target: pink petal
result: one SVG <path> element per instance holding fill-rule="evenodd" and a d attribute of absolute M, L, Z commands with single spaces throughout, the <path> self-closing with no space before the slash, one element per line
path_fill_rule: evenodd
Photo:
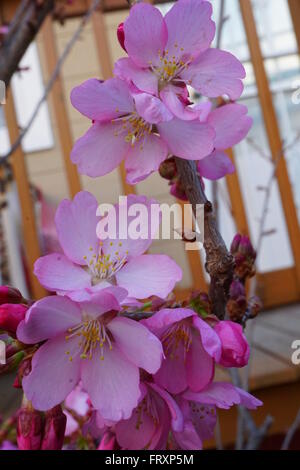
<path fill-rule="evenodd" d="M 220 408 L 224 409 L 228 409 L 232 406 L 241 404 L 246 407 L 250 409 L 254 409 L 258 406 L 262 406 L 262 402 L 246 392 L 240 389 L 229 383 L 223 382 L 217 382 L 209 384 L 204 390 L 197 393 L 195 393 L 188 391 L 184 393 L 184 399 L 195 401 L 202 404 L 214 405 Z"/>
<path fill-rule="evenodd" d="M 127 182 L 131 184 L 135 184 L 143 180 L 148 176 L 155 171 L 157 171 L 162 161 L 166 160 L 168 153 L 168 149 L 166 144 L 158 136 L 151 134 L 145 138 L 141 145 L 137 142 L 130 150 L 125 161 L 125 165 L 127 173 Z"/>
<path fill-rule="evenodd" d="M 203 347 L 208 354 L 217 361 L 219 361 L 221 357 L 222 351 L 222 344 L 218 334 L 210 325 L 199 317 L 194 315 L 193 320 L 193 325 L 198 331 L 200 335 Z"/>
<path fill-rule="evenodd" d="M 177 87 L 170 85 L 163 88 L 160 92 L 160 97 L 168 109 L 173 113 L 175 117 L 185 120 L 193 120 L 198 116 L 194 108 L 187 106 L 180 100 L 177 94 Z"/>
<path fill-rule="evenodd" d="M 190 309 L 184 308 L 177 308 L 173 309 L 164 309 L 160 310 L 148 319 L 142 320 L 143 324 L 149 328 L 149 329 L 156 334 L 160 332 L 164 332 L 166 328 L 186 318 L 192 317 L 196 315 L 194 311 Z"/>
<path fill-rule="evenodd" d="M 130 83 L 132 82 L 139 90 L 149 93 L 153 95 L 157 95 L 158 91 L 158 78 L 151 70 L 138 67 L 130 58 L 121 58 L 115 63 L 114 70 L 114 75 Z"/>
<path fill-rule="evenodd" d="M 76 337 L 67 341 L 64 334 L 48 341 L 38 349 L 33 358 L 32 363 L 32 369 L 31 373 L 23 378 L 22 385 L 27 398 L 32 402 L 33 406 L 36 410 L 46 411 L 61 403 L 69 394 L 78 383 L 80 375 L 80 361 L 78 345 L 78 340 Z M 69 354 L 65 353 L 69 350 Z M 68 358 L 72 357 L 72 361 Z"/>
<path fill-rule="evenodd" d="M 111 351 L 105 346 L 104 355 L 104 360 L 100 360 L 100 350 L 98 349 L 94 352 L 91 360 L 84 360 L 82 363 L 82 377 L 83 385 L 90 397 L 93 407 L 100 411 L 104 419 L 108 419 L 114 421 L 118 421 L 129 418 L 134 408 L 137 406 L 140 394 L 139 385 L 139 369 L 125 358 L 125 357 L 114 344 Z"/>
<path fill-rule="evenodd" d="M 198 391 L 202 389 L 206 386 L 213 380 L 214 374 L 214 361 L 212 358 L 205 350 L 199 335 L 193 332 L 192 337 L 192 343 L 188 352 L 187 353 L 186 363 L 187 379 L 188 385 L 190 389 L 194 391 Z"/>
<path fill-rule="evenodd" d="M 179 407 L 175 401 L 171 396 L 171 395 L 156 384 L 152 383 L 148 383 L 149 387 L 151 387 L 166 403 L 169 409 L 171 416 L 172 429 L 178 432 L 182 431 L 183 427 L 183 417 L 181 411 Z"/>
<path fill-rule="evenodd" d="M 187 389 L 186 368 L 184 356 L 184 346 L 181 340 L 177 347 L 175 352 L 171 351 L 169 355 L 165 350 L 166 358 L 162 362 L 162 364 L 159 370 L 155 375 L 154 379 L 157 384 L 165 389 L 169 392 L 173 394 L 177 394 L 182 392 Z"/>
<path fill-rule="evenodd" d="M 194 58 L 209 47 L 215 35 L 215 23 L 211 20 L 212 12 L 212 7 L 210 3 L 202 0 L 181 0 L 175 4 L 165 17 L 165 21 L 167 25 L 168 33 L 168 41 L 166 47 L 170 58 L 174 55 L 178 58 L 192 55 Z"/>
<path fill-rule="evenodd" d="M 125 48 L 131 58 L 138 66 L 149 67 L 150 61 L 154 65 L 159 63 L 159 56 L 164 49 L 167 39 L 167 29 L 162 15 L 158 9 L 148 4 L 142 3 L 136 5 L 130 10 L 130 14 L 124 23 L 125 41 Z"/>
<path fill-rule="evenodd" d="M 217 416 L 215 407 L 207 405 L 200 404 L 193 402 L 189 402 L 190 414 L 190 418 L 198 435 L 202 441 L 207 440 L 213 437 L 215 428 L 217 421 Z"/>
<path fill-rule="evenodd" d="M 34 273 L 42 285 L 47 289 L 53 291 L 70 291 L 78 289 L 83 289 L 91 285 L 91 277 L 84 269 L 74 264 L 64 255 L 54 253 L 40 258 L 35 262 L 34 269 Z"/>
<path fill-rule="evenodd" d="M 160 134 L 163 139 L 168 145 L 170 152 L 179 157 L 190 160 L 198 160 L 207 156 L 213 151 L 214 145 L 215 131 L 209 124 L 202 123 L 197 119 L 193 121 L 185 121 L 175 118 L 172 121 L 159 123 L 157 126 Z"/>
<path fill-rule="evenodd" d="M 128 151 L 130 145 L 125 140 L 125 134 L 122 128 L 122 123 L 105 123 L 101 124 L 96 122 L 92 126 L 82 137 L 77 140 L 71 153 L 71 159 L 73 163 L 77 165 L 79 173 L 92 177 L 98 177 L 109 173 L 117 167 L 125 157 Z"/>
<path fill-rule="evenodd" d="M 127 295 L 127 291 L 118 287 L 114 289 L 110 287 L 101 290 L 100 292 L 93 294 L 89 300 L 80 303 L 82 310 L 87 314 L 95 318 L 96 318 L 107 312 L 112 310 L 119 311 L 121 308 L 117 297 L 124 299 Z M 114 291 L 117 291 L 115 295 L 114 296 Z"/>
<path fill-rule="evenodd" d="M 109 323 L 108 328 L 111 332 L 116 343 L 121 352 L 126 356 L 128 360 L 137 366 L 144 369 L 151 374 L 155 373 L 160 367 L 163 355 L 162 345 L 156 336 L 155 336 L 144 326 L 138 322 L 125 318 L 116 317 Z"/>
<path fill-rule="evenodd" d="M 142 410 L 142 415 L 140 409 L 135 409 L 132 414 L 130 419 L 121 421 L 116 424 L 115 429 L 117 440 L 119 444 L 123 449 L 134 450 L 138 450 L 142 449 L 147 448 L 152 439 L 155 433 L 157 425 L 154 421 L 153 417 L 148 413 Z"/>
<path fill-rule="evenodd" d="M 212 154 L 199 161 L 197 164 L 198 171 L 201 176 L 210 180 L 217 180 L 227 175 L 227 174 L 231 174 L 235 172 L 235 167 L 232 162 L 230 158 L 224 152 L 215 150 Z"/>
<path fill-rule="evenodd" d="M 208 123 L 212 125 L 216 132 L 215 148 L 223 150 L 231 147 L 237 144 L 246 137 L 251 127 L 253 122 L 252 118 L 247 115 L 248 110 L 246 106 L 234 103 L 219 107 L 211 112 L 208 118 Z"/>
<path fill-rule="evenodd" d="M 53 338 L 59 334 L 68 330 L 68 328 L 73 327 L 81 322 L 81 311 L 78 305 L 66 297 L 58 296 L 48 296 L 34 303 L 32 307 L 27 311 L 25 320 L 20 323 L 17 332 L 17 336 L 20 341 L 26 344 L 34 344 L 45 340 L 49 338 Z"/>
<path fill-rule="evenodd" d="M 151 244 L 159 228 L 161 218 L 159 203 L 154 199 L 150 199 L 145 196 L 135 195 L 130 195 L 126 197 L 120 198 L 120 202 L 111 209 L 111 214 L 115 217 L 116 221 L 114 233 L 112 237 L 107 237 L 107 230 L 106 226 L 109 218 L 105 214 L 98 225 L 97 230 L 98 237 L 103 241 L 102 247 L 104 255 L 109 255 L 111 260 L 117 260 L 124 257 L 129 260 L 145 252 Z M 141 226 L 141 236 L 134 238 L 133 235 L 139 235 L 139 231 L 137 228 L 137 234 L 132 233 L 133 225 L 137 221 Z"/>
<path fill-rule="evenodd" d="M 190 421 L 185 421 L 184 423 L 184 427 L 182 432 L 173 432 L 173 434 L 177 444 L 179 445 L 180 449 L 185 450 L 202 450 L 202 442 L 198 434 L 195 429 L 194 424 Z"/>
<path fill-rule="evenodd" d="M 153 124 L 157 124 L 160 122 L 166 122 L 172 120 L 173 115 L 164 104 L 160 99 L 147 93 L 137 93 L 134 95 L 134 99 L 137 112 L 146 122 Z"/>
<path fill-rule="evenodd" d="M 166 298 L 168 294 L 172 291 L 175 285 L 182 278 L 182 272 L 180 268 L 172 259 L 165 255 L 140 255 L 127 263 L 116 275 L 118 285 L 126 289 L 130 297 L 134 297 L 140 299 L 155 295 L 162 298 Z"/>
<path fill-rule="evenodd" d="M 182 73 L 183 78 L 187 80 L 189 84 L 206 97 L 215 98 L 224 95 L 228 95 L 231 100 L 236 100 L 241 96 L 243 89 L 243 84 L 241 80 L 245 77 L 245 71 L 243 66 L 238 59 L 234 57 L 231 53 L 216 49 L 208 49 Z"/>
<path fill-rule="evenodd" d="M 55 220 L 59 241 L 63 249 L 65 254 L 69 259 L 78 264 L 85 265 L 84 255 L 90 257 L 90 253 L 96 253 L 98 249 L 99 243 L 96 233 L 96 226 L 99 219 L 96 215 L 98 204 L 94 196 L 86 191 L 82 191 L 76 194 L 72 202 L 66 199 L 61 202 L 57 210 Z M 87 276 L 84 283 L 87 284 Z M 83 282 L 85 277 L 81 277 Z"/>
<path fill-rule="evenodd" d="M 102 121 L 108 121 L 126 114 L 128 114 L 134 110 L 133 100 L 130 94 L 127 84 L 123 81 L 117 78 L 113 78 L 102 82 L 96 79 L 90 79 L 73 89 L 71 93 L 71 102 L 76 109 L 91 120 Z"/>

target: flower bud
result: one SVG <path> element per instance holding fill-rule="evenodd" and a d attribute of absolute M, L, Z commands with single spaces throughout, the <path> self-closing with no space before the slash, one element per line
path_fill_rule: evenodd
<path fill-rule="evenodd" d="M 64 414 L 60 405 L 46 412 L 45 429 L 41 447 L 42 450 L 61 450 L 63 445 L 66 427 L 67 419 L 66 415 Z"/>
<path fill-rule="evenodd" d="M 114 434 L 109 431 L 106 431 L 103 436 L 98 447 L 98 450 L 112 450 L 116 449 L 116 438 Z"/>
<path fill-rule="evenodd" d="M 23 406 L 19 412 L 18 416 L 17 431 L 17 440 L 18 446 L 20 450 L 39 450 L 41 445 L 42 438 L 43 432 L 43 418 L 41 413 L 33 409 L 32 405 L 28 401 L 25 406 Z"/>
<path fill-rule="evenodd" d="M 169 158 L 161 163 L 159 167 L 159 173 L 162 178 L 172 181 L 176 176 L 177 174 L 177 169 L 175 161 L 176 160 L 172 157 L 173 158 Z"/>
<path fill-rule="evenodd" d="M 242 236 L 240 234 L 236 234 L 234 237 L 233 241 L 232 241 L 230 250 L 232 254 L 234 254 L 238 252 L 239 246 Z"/>
<path fill-rule="evenodd" d="M 23 298 L 21 293 L 19 290 L 9 286 L 0 286 L 0 305 L 13 303 L 14 304 L 19 303 L 21 302 Z"/>
<path fill-rule="evenodd" d="M 252 277 L 255 272 L 254 266 L 256 257 L 256 253 L 248 237 L 237 234 L 234 238 L 231 247 L 231 253 L 233 254 L 235 261 L 235 274 L 239 279 L 244 280 L 248 277 Z"/>
<path fill-rule="evenodd" d="M 227 310 L 229 314 L 230 319 L 237 322 L 241 321 L 247 309 L 247 301 L 245 288 L 243 284 L 238 280 L 234 280 L 231 285 L 230 290 L 230 294 L 229 292 L 230 297 L 227 304 Z"/>
<path fill-rule="evenodd" d="M 120 23 L 117 29 L 117 37 L 120 45 L 123 49 L 126 53 L 127 52 L 125 46 L 125 39 L 124 26 L 124 22 Z"/>
<path fill-rule="evenodd" d="M 238 324 L 231 321 L 219 321 L 215 326 L 215 330 L 221 340 L 222 350 L 221 358 L 219 362 L 222 366 L 227 367 L 243 367 L 247 364 L 249 359 L 250 349 L 246 338 L 243 332 L 242 326 Z"/>
<path fill-rule="evenodd" d="M 28 306 L 21 304 L 2 304 L 0 307 L 0 329 L 7 331 L 13 334 L 15 334 L 18 326 L 21 321 L 25 318 L 26 312 L 28 310 Z"/>

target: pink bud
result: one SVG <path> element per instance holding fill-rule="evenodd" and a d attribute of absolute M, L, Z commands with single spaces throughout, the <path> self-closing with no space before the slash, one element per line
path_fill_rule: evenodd
<path fill-rule="evenodd" d="M 124 27 L 124 23 L 120 23 L 117 29 L 117 37 L 120 44 L 123 49 L 123 50 L 127 52 L 125 46 L 125 38 Z"/>
<path fill-rule="evenodd" d="M 63 443 L 65 434 L 67 419 L 66 415 L 64 414 L 60 405 L 55 407 L 51 410 L 46 413 L 45 431 L 41 447 L 42 450 L 61 450 Z"/>
<path fill-rule="evenodd" d="M 20 450 L 38 450 L 40 449 L 43 431 L 43 419 L 41 413 L 33 409 L 31 405 L 25 405 L 27 406 L 21 409 L 18 416 L 17 431 L 17 440 L 18 446 Z"/>
<path fill-rule="evenodd" d="M 114 434 L 109 431 L 106 431 L 104 434 L 98 447 L 98 450 L 112 450 L 116 449 L 116 438 Z"/>
<path fill-rule="evenodd" d="M 248 363 L 250 351 L 249 345 L 245 336 L 243 333 L 243 330 L 240 324 L 235 323 L 231 321 L 220 321 L 214 328 L 218 335 L 221 341 L 222 347 L 222 351 L 221 360 L 218 362 L 225 367 L 244 367 Z"/>
<path fill-rule="evenodd" d="M 230 288 L 230 298 L 234 299 L 235 300 L 239 299 L 241 297 L 246 298 L 246 293 L 244 285 L 239 281 L 238 280 L 234 280 L 231 285 Z"/>
<path fill-rule="evenodd" d="M 230 250 L 232 254 L 234 254 L 238 251 L 240 242 L 242 237 L 240 234 L 236 234 L 234 237 L 233 241 L 232 241 Z"/>
<path fill-rule="evenodd" d="M 28 309 L 28 306 L 21 304 L 4 304 L 0 306 L 0 329 L 15 334 L 18 326 L 21 321 L 25 318 L 26 313 Z"/>
<path fill-rule="evenodd" d="M 19 290 L 9 286 L 0 286 L 0 305 L 8 303 L 20 303 L 22 300 L 22 295 L 20 291 Z"/>

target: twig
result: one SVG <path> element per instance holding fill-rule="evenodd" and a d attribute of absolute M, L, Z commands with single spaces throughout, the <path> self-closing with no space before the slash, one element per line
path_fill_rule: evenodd
<path fill-rule="evenodd" d="M 293 439 L 296 433 L 300 427 L 300 408 L 294 421 L 288 431 L 286 435 L 282 445 L 281 450 L 288 450 Z"/>
<path fill-rule="evenodd" d="M 45 101 L 55 82 L 58 76 L 65 61 L 72 49 L 74 45 L 79 38 L 84 28 L 89 20 L 91 16 L 98 7 L 101 1 L 102 0 L 94 0 L 92 5 L 82 19 L 78 27 L 72 37 L 67 44 L 57 63 L 55 68 L 46 86 L 43 94 L 36 106 L 25 128 L 24 127 L 19 136 L 12 146 L 8 153 L 0 159 L 0 164 L 2 164 L 12 155 L 22 142 L 25 136 L 28 132 L 36 118 L 42 105 Z"/>

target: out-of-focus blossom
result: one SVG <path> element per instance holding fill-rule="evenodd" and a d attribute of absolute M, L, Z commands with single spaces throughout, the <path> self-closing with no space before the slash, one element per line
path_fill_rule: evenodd
<path fill-rule="evenodd" d="M 89 302 L 76 303 L 67 297 L 55 296 L 45 298 L 35 303 L 28 312 L 24 321 L 19 325 L 17 333 L 19 340 L 26 344 L 31 344 L 46 341 L 33 356 L 31 373 L 23 378 L 23 388 L 26 395 L 36 409 L 44 411 L 53 408 L 64 400 L 80 381 L 90 397 L 93 407 L 99 410 L 104 418 L 116 421 L 129 418 L 140 397 L 139 382 L 139 367 L 152 374 L 156 373 L 160 366 L 162 358 L 162 347 L 160 341 L 144 326 L 138 322 L 117 316 L 117 311 L 120 307 L 115 297 L 104 289 Z"/>
<path fill-rule="evenodd" d="M 130 11 L 129 17 L 124 21 L 124 30 L 125 38 L 124 45 L 129 57 L 118 60 L 115 66 L 114 74 L 135 85 L 138 89 L 160 97 L 167 107 L 175 116 L 188 120 L 193 118 L 182 99 L 183 85 L 189 85 L 206 97 L 215 98 L 225 94 L 232 100 L 238 99 L 243 91 L 242 79 L 245 78 L 245 71 L 240 61 L 231 54 L 222 50 L 209 48 L 215 35 L 215 23 L 211 20 L 212 12 L 212 7 L 209 2 L 201 0 L 181 0 L 176 2 L 164 18 L 159 10 L 151 5 L 143 3 L 134 6 Z"/>
<path fill-rule="evenodd" d="M 101 439 L 99 446 L 98 445 L 98 450 L 113 450 L 117 449 L 116 441 L 116 437 L 115 434 L 109 431 L 106 431 Z"/>
<path fill-rule="evenodd" d="M 0 329 L 8 332 L 14 335 L 19 324 L 24 318 L 28 309 L 28 306 L 21 304 L 2 304 L 0 307 Z"/>
<path fill-rule="evenodd" d="M 154 171 L 158 170 L 160 163 L 167 158 L 168 153 L 172 153 L 184 159 L 198 160 L 207 156 L 213 151 L 214 145 L 215 131 L 209 124 L 200 122 L 197 113 L 193 111 L 191 121 L 185 121 L 174 116 L 160 99 L 147 93 L 133 91 L 126 82 L 117 78 L 113 78 L 102 83 L 96 79 L 90 79 L 72 90 L 71 101 L 74 107 L 84 115 L 93 120 L 93 124 L 86 134 L 76 142 L 71 155 L 71 159 L 77 166 L 80 173 L 93 177 L 101 176 L 113 171 L 124 159 L 127 173 L 127 181 L 132 185 L 144 179 Z"/>
<path fill-rule="evenodd" d="M 210 325 L 203 320 L 192 310 L 185 308 L 177 308 L 175 309 L 165 309 L 161 310 L 148 319 L 142 321 L 161 341 L 163 346 L 165 357 L 159 370 L 154 377 L 155 382 L 172 393 L 178 394 L 189 388 L 194 391 L 202 390 L 206 386 L 212 381 L 214 375 L 215 361 L 219 362 L 222 348 L 219 336 Z"/>
<path fill-rule="evenodd" d="M 18 415 L 17 432 L 17 440 L 18 446 L 20 450 L 39 450 L 41 446 L 42 439 L 43 433 L 43 417 L 41 413 L 33 408 L 30 403 L 26 403 L 26 405 L 21 408 Z"/>
<path fill-rule="evenodd" d="M 87 416 L 89 412 L 90 408 L 89 397 L 87 393 L 83 390 L 81 385 L 79 384 L 68 396 L 65 401 L 65 405 L 67 409 L 63 410 L 67 418 L 66 430 L 65 432 L 66 436 L 69 436 L 78 430 L 79 426 L 78 422 L 72 415 L 68 410 L 74 411 L 78 416 L 83 417 Z"/>
<path fill-rule="evenodd" d="M 16 304 L 20 303 L 23 299 L 21 292 L 17 289 L 10 286 L 0 286 L 0 305 L 5 304 L 11 304 L 9 303 Z"/>
<path fill-rule="evenodd" d="M 175 284 L 181 279 L 182 271 L 172 259 L 165 255 L 144 254 L 151 244 L 155 233 L 150 233 L 152 226 L 148 217 L 144 222 L 147 235 L 144 239 L 132 239 L 127 231 L 122 239 L 119 234 L 123 227 L 116 226 L 116 239 L 107 238 L 102 241 L 97 238 L 96 228 L 100 218 L 95 215 L 98 205 L 96 199 L 89 192 L 80 192 L 75 197 L 73 201 L 63 200 L 59 206 L 56 216 L 56 222 L 58 237 L 64 253 L 60 254 L 51 254 L 41 258 L 35 263 L 35 273 L 42 285 L 48 289 L 69 297 L 76 301 L 88 300 L 92 294 L 108 287 L 117 295 L 118 290 L 115 286 L 120 286 L 127 290 L 129 298 L 142 299 L 154 295 L 165 299 L 173 289 Z M 151 211 L 151 204 L 155 202 L 142 196 L 130 195 L 127 201 L 126 217 L 128 208 L 133 204 L 143 204 L 147 210 L 148 215 Z M 116 212 L 123 209 L 119 206 L 116 206 Z M 128 227 L 132 218 L 128 216 Z M 158 229 L 158 224 L 154 230 Z"/>
<path fill-rule="evenodd" d="M 220 321 L 215 325 L 214 329 L 217 333 L 221 341 L 222 347 L 222 354 L 220 359 L 219 364 L 225 367 L 244 367 L 248 363 L 250 352 L 249 344 L 243 332 L 242 326 L 238 324 L 231 321 Z"/>

